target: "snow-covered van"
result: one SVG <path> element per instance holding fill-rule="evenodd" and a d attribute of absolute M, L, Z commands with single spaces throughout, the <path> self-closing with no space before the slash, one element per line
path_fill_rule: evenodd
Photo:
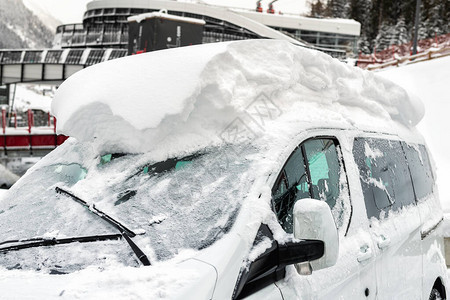
<path fill-rule="evenodd" d="M 442 219 L 432 160 L 424 139 L 415 127 L 424 115 L 423 104 L 398 86 L 369 72 L 345 65 L 322 53 L 274 40 L 255 40 L 194 46 L 153 52 L 101 63 L 79 72 L 60 85 L 51 108 L 58 119 L 58 131 L 71 137 L 27 172 L 0 201 L 0 299 L 102 298 L 125 299 L 446 299 L 447 280 L 440 226 Z"/>

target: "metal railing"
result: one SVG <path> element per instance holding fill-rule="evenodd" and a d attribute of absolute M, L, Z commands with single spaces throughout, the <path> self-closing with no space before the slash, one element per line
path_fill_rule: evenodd
<path fill-rule="evenodd" d="M 367 66 L 367 70 L 373 70 L 385 68 L 391 66 L 400 66 L 401 64 L 417 62 L 426 60 L 430 60 L 436 58 L 450 55 L 450 47 L 439 49 L 431 49 L 425 52 L 417 54 L 404 57 L 400 57 L 389 61 L 376 64 L 372 64 Z"/>
<path fill-rule="evenodd" d="M 0 50 L 0 85 L 6 84 L 26 82 L 62 82 L 76 72 L 88 66 L 110 60 L 126 56 L 128 51 L 124 49 L 98 49 L 88 48 L 86 49 L 71 49 L 55 50 L 51 49 L 43 50 Z"/>
<path fill-rule="evenodd" d="M 123 49 L 93 49 L 90 48 L 86 49 L 75 49 L 53 50 L 0 50 L 0 64 L 4 65 L 9 64 L 66 64 L 89 65 L 125 56 L 127 55 L 127 50 Z"/>

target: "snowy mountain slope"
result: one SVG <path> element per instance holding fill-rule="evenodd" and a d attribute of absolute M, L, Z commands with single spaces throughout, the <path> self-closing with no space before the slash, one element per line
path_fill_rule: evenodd
<path fill-rule="evenodd" d="M 445 211 L 450 211 L 450 176 L 448 171 L 450 168 L 450 158 L 448 154 L 450 147 L 450 141 L 448 137 L 448 131 L 450 127 L 450 98 L 448 82 L 450 75 L 450 57 L 444 57 L 425 62 L 418 63 L 396 68 L 395 67 L 378 72 L 377 74 L 391 80 L 420 97 L 425 105 L 426 110 L 424 118 L 419 125 L 419 128 L 425 137 L 430 148 L 436 164 L 437 170 L 437 181 L 440 193 L 441 202 Z"/>
<path fill-rule="evenodd" d="M 36 2 L 38 1 L 26 0 L 22 0 L 24 5 L 31 11 L 32 11 L 35 16 L 39 18 L 44 25 L 48 27 L 48 28 L 51 32 L 55 32 L 57 26 L 61 25 L 62 23 L 61 21 L 54 16 L 49 12 L 47 7 L 45 7 L 43 2 L 42 1 Z"/>
<path fill-rule="evenodd" d="M 38 15 L 44 23 L 48 23 L 46 21 L 49 14 L 51 16 L 59 22 L 64 24 L 81 23 L 83 15 L 86 9 L 86 4 L 92 0 L 23 0 L 25 5 Z"/>
<path fill-rule="evenodd" d="M 46 48 L 51 46 L 54 34 L 48 27 L 25 6 L 21 0 L 0 0 L 0 49 L 31 48 Z"/>

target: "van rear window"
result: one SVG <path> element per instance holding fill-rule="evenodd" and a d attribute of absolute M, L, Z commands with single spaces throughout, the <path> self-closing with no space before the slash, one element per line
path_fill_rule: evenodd
<path fill-rule="evenodd" d="M 433 192 L 434 180 L 427 151 L 424 145 L 420 145 L 404 144 L 405 153 L 408 160 L 409 166 L 414 187 L 417 199 L 419 200 L 424 198 L 429 195 Z"/>
<path fill-rule="evenodd" d="M 380 218 L 381 212 L 387 212 L 390 210 L 397 210 L 401 208 L 415 203 L 414 191 L 406 159 L 401 142 L 397 141 L 380 139 L 366 138 L 356 138 L 354 142 L 353 153 L 360 172 L 360 179 L 365 201 L 367 214 L 368 218 L 374 217 Z"/>

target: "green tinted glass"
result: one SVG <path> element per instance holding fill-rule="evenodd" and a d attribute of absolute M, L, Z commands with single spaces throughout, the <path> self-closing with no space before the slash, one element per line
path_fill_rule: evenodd
<path fill-rule="evenodd" d="M 87 174 L 87 170 L 78 164 L 70 164 L 66 165 L 59 165 L 55 166 L 54 173 L 58 174 L 61 180 L 67 183 L 72 185 L 85 178 Z"/>
<path fill-rule="evenodd" d="M 100 163 L 100 165 L 104 165 L 108 163 L 112 160 L 112 154 L 109 154 L 101 156 Z"/>
<path fill-rule="evenodd" d="M 192 163 L 192 161 L 178 161 L 175 166 L 175 170 L 178 170 Z"/>

